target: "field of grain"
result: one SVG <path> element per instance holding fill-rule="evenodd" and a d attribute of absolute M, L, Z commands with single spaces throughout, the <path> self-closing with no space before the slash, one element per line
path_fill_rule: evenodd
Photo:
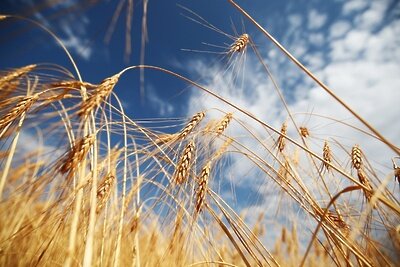
<path fill-rule="evenodd" d="M 70 61 L 64 65 L 38 62 L 17 66 L 5 66 L 0 72 L 0 266 L 304 266 L 396 266 L 400 259 L 400 212 L 399 193 L 400 173 L 398 140 L 391 140 L 318 78 L 234 0 L 225 2 L 258 33 L 258 37 L 269 41 L 320 90 L 328 96 L 332 105 L 339 105 L 355 123 L 305 110 L 301 113 L 293 112 L 285 91 L 278 83 L 263 55 L 262 48 L 249 33 L 227 34 L 187 7 L 178 7 L 191 20 L 225 36 L 229 42 L 222 52 L 214 53 L 228 62 L 218 75 L 230 76 L 232 83 L 246 88 L 245 70 L 240 74 L 244 57 L 253 55 L 263 79 L 267 79 L 285 117 L 278 126 L 254 114 L 251 108 L 233 100 L 214 84 L 204 83 L 171 68 L 145 64 L 146 44 L 147 23 L 153 13 L 147 11 L 148 0 L 134 4 L 143 9 L 138 19 L 132 14 L 134 0 L 122 1 L 110 15 L 105 37 L 113 43 L 113 21 L 119 18 L 118 8 L 126 10 L 126 33 L 120 41 L 125 49 L 119 53 L 121 57 L 129 58 L 131 53 L 130 27 L 137 27 L 141 30 L 139 63 L 126 66 L 95 83 L 84 80 L 79 65 L 63 40 L 41 21 L 24 16 L 0 14 L 0 23 L 24 23 L 26 32 L 33 27 L 59 45 L 61 53 Z M 135 74 L 139 84 L 135 89 L 140 97 L 148 93 L 144 85 L 150 72 L 161 73 L 165 79 L 177 80 L 219 106 L 194 111 L 190 116 L 137 117 L 126 113 L 124 101 L 115 91 L 124 79 Z M 370 143 L 392 156 L 383 159 L 362 149 Z M 234 181 L 242 179 L 258 189 L 257 193 L 248 193 Z M 316 119 L 326 121 L 322 126 L 308 126 Z M 47 1 L 45 8 L 51 8 L 57 2 Z M 87 9 L 85 0 L 77 9 Z M 144 101 L 139 109 L 150 109 Z M 195 49 L 186 49 L 194 58 Z M 328 132 L 316 134 L 319 127 Z M 377 162 L 387 162 L 391 169 Z"/>

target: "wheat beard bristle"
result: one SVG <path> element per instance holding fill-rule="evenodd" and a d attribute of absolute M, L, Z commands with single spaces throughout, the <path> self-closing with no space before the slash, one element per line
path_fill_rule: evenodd
<path fill-rule="evenodd" d="M 228 138 L 217 151 L 215 154 L 212 158 L 212 160 L 216 160 L 216 159 L 220 158 L 230 145 L 232 144 L 233 140 L 232 138 Z"/>
<path fill-rule="evenodd" d="M 196 113 L 189 122 L 182 130 L 179 134 L 179 136 L 177 136 L 181 139 L 184 139 L 187 135 L 191 133 L 192 131 L 200 122 L 205 116 L 205 113 L 203 112 L 198 112 L 200 113 Z"/>
<path fill-rule="evenodd" d="M 208 188 L 208 184 L 211 167 L 211 161 L 209 161 L 202 169 L 200 176 L 198 179 L 198 187 L 196 192 L 196 196 L 195 213 L 196 214 L 200 213 L 202 209 L 205 202 L 205 199 Z"/>
<path fill-rule="evenodd" d="M 90 112 L 97 108 L 111 93 L 119 78 L 119 74 L 114 75 L 114 76 L 107 78 L 100 83 L 100 84 L 88 98 L 84 101 L 83 101 L 80 109 L 78 112 L 78 116 L 85 117 L 90 114 Z"/>
<path fill-rule="evenodd" d="M 353 146 L 351 154 L 352 161 L 352 165 L 356 170 L 360 170 L 362 165 L 362 152 L 358 145 L 354 145 L 356 146 Z"/>
<path fill-rule="evenodd" d="M 181 184 L 186 181 L 188 176 L 190 172 L 190 168 L 192 164 L 192 162 L 194 158 L 195 148 L 195 144 L 193 140 L 191 140 L 186 146 L 179 161 L 175 171 L 175 176 L 174 174 L 176 184 Z"/>
<path fill-rule="evenodd" d="M 158 145 L 165 144 L 175 139 L 176 137 L 176 135 L 174 134 L 160 134 L 157 139 L 155 139 L 154 143 Z"/>

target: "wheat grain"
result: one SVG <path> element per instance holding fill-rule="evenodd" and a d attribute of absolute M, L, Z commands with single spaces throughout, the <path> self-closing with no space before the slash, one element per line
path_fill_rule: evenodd
<path fill-rule="evenodd" d="M 285 147 L 286 141 L 285 137 L 282 135 L 286 135 L 287 133 L 287 126 L 286 122 L 284 122 L 281 127 L 281 131 L 280 132 L 281 134 L 278 138 L 278 148 L 281 153 L 283 151 Z"/>
<path fill-rule="evenodd" d="M 360 170 L 362 166 L 362 152 L 358 145 L 354 145 L 356 146 L 353 146 L 351 154 L 352 164 L 352 165 L 356 170 Z"/>
<path fill-rule="evenodd" d="M 16 104 L 15 107 L 10 110 L 4 117 L 0 119 L 0 132 L 4 132 L 3 131 L 7 125 L 14 121 L 17 118 L 23 114 L 28 111 L 28 109 L 39 99 L 39 95 L 38 93 L 31 96 L 29 96 L 25 97 Z"/>
<path fill-rule="evenodd" d="M 136 232 L 139 226 L 139 221 L 140 215 L 139 217 L 139 212 L 135 212 L 135 213 L 130 223 L 130 232 L 133 233 L 131 232 Z"/>
<path fill-rule="evenodd" d="M 284 164 L 281 164 L 278 170 L 278 178 L 282 178 L 287 182 L 289 183 L 290 182 L 289 177 L 290 179 L 290 165 L 287 159 L 286 161 L 286 158 Z"/>
<path fill-rule="evenodd" d="M 193 130 L 201 121 L 205 116 L 205 113 L 203 112 L 199 112 L 194 115 L 188 123 L 181 131 L 178 136 L 179 139 L 183 139 L 189 134 L 193 131 Z"/>
<path fill-rule="evenodd" d="M 115 179 L 115 175 L 112 173 L 108 173 L 98 187 L 97 192 L 97 204 L 96 213 L 100 213 L 100 212 L 104 205 L 108 200 L 114 184 Z"/>
<path fill-rule="evenodd" d="M 307 128 L 305 127 L 299 127 L 299 129 L 301 136 L 304 136 L 302 137 L 307 138 L 309 136 L 309 132 Z"/>
<path fill-rule="evenodd" d="M 218 136 L 222 134 L 228 126 L 232 118 L 232 113 L 229 113 L 224 116 L 224 117 L 217 125 L 215 131 L 217 135 Z"/>
<path fill-rule="evenodd" d="M 109 96 L 117 82 L 118 82 L 119 77 L 119 73 L 115 75 L 110 77 L 103 80 L 100 84 L 88 98 L 84 101 L 82 103 L 80 110 L 78 111 L 78 115 L 84 117 L 85 117 L 90 114 L 90 112 L 94 110 L 96 108 Z"/>
<path fill-rule="evenodd" d="M 60 168 L 60 173 L 64 174 L 68 173 L 68 178 L 73 172 L 80 164 L 86 156 L 89 150 L 94 143 L 95 139 L 95 135 L 89 135 L 75 142 L 74 146 L 71 148 L 63 161 L 63 163 Z"/>
<path fill-rule="evenodd" d="M 96 85 L 87 82 L 75 80 L 71 80 L 69 81 L 61 81 L 55 82 L 48 84 L 48 87 L 53 88 L 65 88 L 80 89 L 82 85 L 83 86 L 88 89 L 92 89 L 96 88 Z"/>
<path fill-rule="evenodd" d="M 240 52 L 244 51 L 247 46 L 247 45 L 249 42 L 249 35 L 247 34 L 241 34 L 243 35 L 239 36 L 231 46 L 229 52 L 230 53 Z"/>
<path fill-rule="evenodd" d="M 203 206 L 205 202 L 206 195 L 208 188 L 208 183 L 210 174 L 211 166 L 211 161 L 208 161 L 201 171 L 200 176 L 198 179 L 198 187 L 196 191 L 196 195 L 195 212 L 196 215 L 202 211 Z"/>
<path fill-rule="evenodd" d="M 0 89 L 4 89 L 2 88 L 7 85 L 10 82 L 32 71 L 38 65 L 33 64 L 18 68 L 10 72 L 6 75 L 2 77 L 0 77 Z"/>
<path fill-rule="evenodd" d="M 191 140 L 186 146 L 180 158 L 175 170 L 175 174 L 174 175 L 176 184 L 181 184 L 186 181 L 188 176 L 190 172 L 190 168 L 192 164 L 192 162 L 194 158 L 195 148 L 195 144 L 193 140 Z"/>
<path fill-rule="evenodd" d="M 330 165 L 329 165 L 332 161 L 332 156 L 330 147 L 327 141 L 324 142 L 323 151 L 323 158 L 325 162 L 323 162 L 323 166 L 328 170 L 330 169 Z"/>
<path fill-rule="evenodd" d="M 373 194 L 373 190 L 371 185 L 365 173 L 362 169 L 359 169 L 357 172 L 360 183 L 364 185 L 367 189 L 363 189 L 364 194 L 368 202 L 370 201 Z"/>

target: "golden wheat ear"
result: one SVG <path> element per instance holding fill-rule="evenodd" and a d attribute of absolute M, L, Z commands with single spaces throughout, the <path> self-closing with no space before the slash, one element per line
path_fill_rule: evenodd
<path fill-rule="evenodd" d="M 60 172 L 63 174 L 67 174 L 68 179 L 71 175 L 72 175 L 81 163 L 88 153 L 95 141 L 95 135 L 89 135 L 85 137 L 75 142 L 75 143 L 68 153 L 62 161 L 62 163 L 60 167 Z"/>
<path fill-rule="evenodd" d="M 215 131 L 217 135 L 218 136 L 222 134 L 228 126 L 231 121 L 233 117 L 233 114 L 231 113 L 229 113 L 224 116 L 224 117 L 216 126 Z"/>
<path fill-rule="evenodd" d="M 246 48 L 248 44 L 250 39 L 248 34 L 241 34 L 243 35 L 239 36 L 231 46 L 229 50 L 229 53 L 236 53 L 243 52 Z"/>
<path fill-rule="evenodd" d="M 80 109 L 78 112 L 78 116 L 85 118 L 87 118 L 87 116 L 104 102 L 111 93 L 114 87 L 117 83 L 119 78 L 119 74 L 110 77 L 103 80 L 100 84 L 89 97 L 82 102 Z"/>
<path fill-rule="evenodd" d="M 29 96 L 25 97 L 18 102 L 15 107 L 10 110 L 4 117 L 0 119 L 0 137 L 2 136 L 1 135 L 9 124 L 13 122 L 22 115 L 26 113 L 35 103 L 39 98 L 39 93 Z"/>
<path fill-rule="evenodd" d="M 196 127 L 203 119 L 205 116 L 205 112 L 199 112 L 195 114 L 188 123 L 181 131 L 178 135 L 179 140 L 180 139 L 183 139 L 193 131 Z"/>
<path fill-rule="evenodd" d="M 105 176 L 103 180 L 98 187 L 97 192 L 97 204 L 96 213 L 100 213 L 103 207 L 108 200 L 112 190 L 115 180 L 115 175 L 112 173 L 110 173 Z"/>
<path fill-rule="evenodd" d="M 284 136 L 285 135 L 287 135 L 287 126 L 286 122 L 284 122 L 281 127 L 280 133 L 281 133 L 278 138 L 277 144 L 279 152 L 283 152 L 284 149 L 286 145 L 286 140 Z"/>
<path fill-rule="evenodd" d="M 21 67 L 9 72 L 5 75 L 1 77 L 0 78 L 0 89 L 2 89 L 6 86 L 11 82 L 27 74 L 36 68 L 37 66 L 36 64 L 32 64 L 30 65 L 29 65 Z"/>
<path fill-rule="evenodd" d="M 323 152 L 323 160 L 324 158 L 323 167 L 325 167 L 329 172 L 330 168 L 330 165 L 329 165 L 332 161 L 332 153 L 329 145 L 327 141 L 324 141 Z"/>
<path fill-rule="evenodd" d="M 175 173 L 174 176 L 174 180 L 176 184 L 181 184 L 185 182 L 190 174 L 192 164 L 194 159 L 195 151 L 196 148 L 194 140 L 190 140 L 183 151 L 183 152 L 176 167 Z"/>
<path fill-rule="evenodd" d="M 197 180 L 198 186 L 197 185 L 196 195 L 195 210 L 195 214 L 194 218 L 196 218 L 198 214 L 202 211 L 205 201 L 208 188 L 208 184 L 211 168 L 211 161 L 208 161 L 204 166 L 201 171 L 200 175 Z"/>

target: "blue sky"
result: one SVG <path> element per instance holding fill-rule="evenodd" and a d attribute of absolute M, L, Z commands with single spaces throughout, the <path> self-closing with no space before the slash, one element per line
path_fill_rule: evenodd
<path fill-rule="evenodd" d="M 315 151 L 320 151 L 324 139 L 334 137 L 347 148 L 358 142 L 372 162 L 378 166 L 383 177 L 390 173 L 392 152 L 348 127 L 344 127 L 308 113 L 334 117 L 353 125 L 360 125 L 350 115 L 298 69 L 228 2 L 220 0 L 186 1 L 150 0 L 148 7 L 148 27 L 149 41 L 146 47 L 146 64 L 164 67 L 198 81 L 277 128 L 287 119 L 287 115 L 268 78 L 250 48 L 243 54 L 229 60 L 218 54 L 191 52 L 181 49 L 204 50 L 218 52 L 223 50 L 201 43 L 207 43 L 227 47 L 232 41 L 225 36 L 196 23 L 181 15 L 181 13 L 194 17 L 176 4 L 186 6 L 228 34 L 233 35 L 232 23 L 241 35 L 243 26 L 251 37 L 287 98 L 291 111 L 295 113 L 300 124 L 307 124 L 313 137 L 310 144 Z M 270 1 L 237 1 L 250 14 L 292 53 L 351 106 L 387 137 L 398 145 L 400 105 L 400 8 L 399 1 L 387 0 L 374 1 L 362 0 L 310 1 L 306 0 Z M 95 83 L 118 72 L 126 66 L 139 64 L 142 9 L 142 1 L 134 1 L 134 11 L 132 33 L 132 54 L 128 63 L 124 61 L 125 23 L 125 7 L 119 18 L 110 43 L 106 45 L 103 40 L 119 1 L 102 1 L 95 5 L 76 11 L 57 13 L 76 2 L 71 0 L 52 8 L 35 12 L 32 8 L 47 1 L 20 0 L 16 1 L 1 1 L 0 7 L 1 13 L 24 14 L 45 24 L 61 38 L 74 56 L 84 80 Z M 252 127 L 258 127 L 234 110 L 176 79 L 154 71 L 145 71 L 145 97 L 142 103 L 139 91 L 139 71 L 131 71 L 121 79 L 115 90 L 122 100 L 128 115 L 134 118 L 161 117 L 189 117 L 200 110 L 214 110 L 207 116 L 219 118 L 223 115 L 215 108 L 233 112 L 236 118 L 245 121 Z M 41 62 L 53 62 L 72 69 L 63 51 L 48 35 L 24 22 L 12 20 L 0 22 L 1 69 Z M 225 178 L 240 188 L 245 188 L 252 192 L 265 193 L 270 191 L 269 185 L 262 182 L 249 163 L 230 158 L 232 168 Z M 257 200 L 251 199 L 250 204 L 257 202 L 257 209 L 266 211 L 276 207 L 259 195 Z M 227 133 L 237 139 L 246 135 L 238 123 L 233 123 Z M 257 150 L 257 144 L 244 138 L 242 142 L 252 149 Z M 344 153 L 340 150 L 336 152 L 343 165 L 349 162 L 339 157 Z M 246 200 L 247 195 L 238 195 Z"/>

